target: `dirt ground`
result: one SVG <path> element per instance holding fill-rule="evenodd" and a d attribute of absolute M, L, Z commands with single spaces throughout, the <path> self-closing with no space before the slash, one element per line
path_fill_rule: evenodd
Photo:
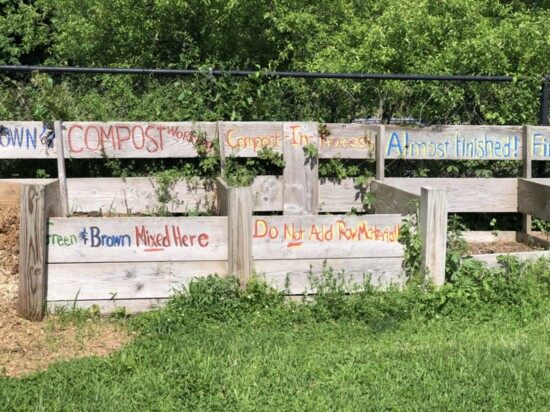
<path fill-rule="evenodd" d="M 19 376 L 47 368 L 50 363 L 60 360 L 96 355 L 105 355 L 118 349 L 132 338 L 121 327 L 106 320 L 89 322 L 79 325 L 71 324 L 58 317 L 52 315 L 48 316 L 41 322 L 31 322 L 16 315 L 18 286 L 19 252 L 19 206 L 3 206 L 0 210 L 0 375 Z"/>

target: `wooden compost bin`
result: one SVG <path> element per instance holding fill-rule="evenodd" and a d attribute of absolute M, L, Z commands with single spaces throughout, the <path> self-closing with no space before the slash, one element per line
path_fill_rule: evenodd
<path fill-rule="evenodd" d="M 531 179 L 531 160 L 550 160 L 550 151 L 543 144 L 550 129 L 529 127 L 445 126 L 417 129 L 378 125 L 323 124 L 321 136 L 316 122 L 200 122 L 196 123 L 56 122 L 53 146 L 33 144 L 33 135 L 30 131 L 30 146 L 10 150 L 10 155 L 29 158 L 28 151 L 58 160 L 59 181 L 25 185 L 22 191 L 22 248 L 20 313 L 39 319 L 46 304 L 100 305 L 106 311 L 121 305 L 140 311 L 160 304 L 177 284 L 185 284 L 190 277 L 216 272 L 237 274 L 244 283 L 255 269 L 274 285 L 282 288 L 288 275 L 290 280 L 290 293 L 311 293 L 307 277 L 310 268 L 319 273 L 324 261 L 336 270 L 344 269 L 353 279 L 367 273 L 376 284 L 402 280 L 403 248 L 395 241 L 403 215 L 410 212 L 409 199 L 420 200 L 420 230 L 423 237 L 423 263 L 435 284 L 443 283 L 447 212 L 524 212 L 527 232 L 530 226 L 528 213 L 548 220 L 546 184 Z M 258 176 L 250 188 L 229 188 L 220 180 L 214 189 L 205 189 L 200 182 L 178 182 L 172 189 L 179 201 L 170 205 L 169 211 L 176 213 L 203 209 L 215 201 L 220 216 L 208 218 L 80 217 L 62 218 L 74 212 L 101 212 L 105 215 L 151 213 L 158 209 L 156 180 L 152 178 L 115 179 L 111 178 L 77 179 L 65 177 L 64 158 L 196 158 L 198 144 L 210 151 L 215 140 L 219 141 L 223 170 L 225 157 L 256 157 L 263 146 L 282 154 L 285 164 L 282 176 Z M 523 179 L 420 179 L 388 178 L 384 176 L 385 159 L 524 160 Z M 361 186 L 352 179 L 318 179 L 318 161 L 335 157 L 376 160 L 376 180 Z M 350 217 L 342 214 L 353 208 L 362 209 L 363 198 L 370 189 L 376 194 L 375 215 Z M 179 233 L 203 242 L 181 247 Z M 12 125 L 27 130 L 39 130 L 44 124 Z M 282 213 L 282 217 L 265 215 L 271 212 Z"/>

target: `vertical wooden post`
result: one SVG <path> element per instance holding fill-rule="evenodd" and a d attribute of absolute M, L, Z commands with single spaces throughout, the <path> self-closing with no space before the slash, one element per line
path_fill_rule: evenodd
<path fill-rule="evenodd" d="M 376 135 L 376 180 L 380 181 L 384 181 L 385 165 L 385 125 L 379 125 L 379 129 Z"/>
<path fill-rule="evenodd" d="M 228 187 L 226 183 L 222 179 L 218 178 L 216 182 L 218 193 L 218 210 L 220 214 L 228 216 L 228 273 L 238 277 L 242 288 L 246 286 L 253 272 L 252 247 L 252 214 L 253 210 L 251 188 L 249 187 Z"/>
<path fill-rule="evenodd" d="M 532 176 L 532 158 L 531 147 L 532 143 L 531 138 L 532 134 L 530 126 L 523 126 L 522 135 L 522 151 L 523 169 L 523 173 L 522 177 L 529 180 Z M 523 232 L 528 235 L 532 232 L 532 219 L 531 215 L 523 214 L 522 217 Z M 518 197 L 519 195 L 519 189 L 518 191 Z"/>
<path fill-rule="evenodd" d="M 443 285 L 445 278 L 445 270 L 447 227 L 447 196 L 446 189 L 442 188 L 421 187 L 421 193 L 419 227 L 422 243 L 422 266 L 431 282 L 438 286 Z"/>
<path fill-rule="evenodd" d="M 319 150 L 318 125 L 315 121 L 305 123 L 284 123 L 283 155 L 285 162 L 285 168 L 283 172 L 284 191 L 283 194 L 283 213 L 286 215 L 317 215 L 319 207 L 318 193 L 319 189 L 318 170 L 318 155 L 310 156 L 306 156 L 304 149 L 305 146 L 311 146 L 315 152 Z"/>
<path fill-rule="evenodd" d="M 60 195 L 61 205 L 61 217 L 67 217 L 69 214 L 69 210 L 68 195 L 66 174 L 65 163 L 64 144 L 62 130 L 62 125 L 60 121 L 55 121 L 54 125 L 55 139 L 55 143 L 57 146 L 57 158 L 58 174 Z"/>
<path fill-rule="evenodd" d="M 225 127 L 223 127 L 223 122 L 218 121 L 216 130 L 217 130 L 219 148 L 220 162 L 221 175 L 224 176 L 225 165 L 226 163 L 225 158 L 226 160 L 225 145 Z"/>
<path fill-rule="evenodd" d="M 19 315 L 32 320 L 41 320 L 44 314 L 47 292 L 46 257 L 46 242 L 47 226 L 45 185 L 30 185 L 22 184 L 21 189 L 20 243 L 20 266 L 18 308 Z"/>

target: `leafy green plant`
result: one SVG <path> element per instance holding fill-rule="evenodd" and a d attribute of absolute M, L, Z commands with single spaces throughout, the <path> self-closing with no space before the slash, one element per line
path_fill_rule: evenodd
<path fill-rule="evenodd" d="M 177 195 L 174 191 L 175 186 L 180 179 L 182 179 L 183 175 L 178 169 L 168 169 L 159 172 L 154 176 L 156 183 L 155 192 L 157 201 L 159 204 L 158 213 L 165 216 L 169 214 L 173 206 L 180 206 L 180 202 L 177 198 Z M 170 203 L 172 207 L 168 207 Z"/>
<path fill-rule="evenodd" d="M 402 223 L 399 235 L 399 241 L 404 247 L 404 269 L 409 279 L 419 279 L 424 280 L 425 276 L 421 269 L 421 247 L 422 249 L 421 237 L 418 231 L 419 207 L 418 201 L 414 202 L 415 212 L 405 216 Z"/>
<path fill-rule="evenodd" d="M 497 228 L 497 220 L 496 218 L 492 218 L 489 224 L 491 228 L 491 233 L 494 237 L 498 237 L 498 236 L 500 232 Z"/>
<path fill-rule="evenodd" d="M 306 157 L 309 160 L 317 158 L 319 151 L 318 147 L 316 147 L 314 143 L 310 143 L 308 144 L 303 146 L 303 150 Z"/>

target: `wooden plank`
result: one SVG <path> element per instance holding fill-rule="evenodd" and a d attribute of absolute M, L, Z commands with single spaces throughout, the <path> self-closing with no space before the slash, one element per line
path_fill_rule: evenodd
<path fill-rule="evenodd" d="M 534 252 L 521 252 L 505 254 L 494 254 L 474 255 L 473 259 L 484 262 L 489 268 L 499 268 L 503 267 L 498 263 L 497 257 L 503 255 L 512 256 L 516 257 L 521 260 L 537 260 L 543 258 L 550 259 L 550 251 L 538 251 Z"/>
<path fill-rule="evenodd" d="M 385 169 L 385 150 L 386 146 L 385 125 L 378 125 L 378 131 L 376 135 L 376 170 L 375 177 L 376 175 L 376 180 L 380 181 L 384 181 Z"/>
<path fill-rule="evenodd" d="M 550 161 L 550 127 L 538 126 L 529 126 L 528 134 L 529 142 L 529 152 L 531 160 L 542 161 Z M 531 177 L 529 176 L 523 176 L 526 177 Z"/>
<path fill-rule="evenodd" d="M 60 183 L 58 179 L 52 182 L 44 185 L 45 191 L 44 195 L 45 197 L 44 205 L 45 209 L 45 214 L 47 218 L 61 217 L 63 213 L 63 207 L 61 198 Z"/>
<path fill-rule="evenodd" d="M 33 321 L 42 319 L 47 290 L 46 255 L 46 228 L 45 185 L 21 185 L 20 249 L 20 267 L 18 305 L 18 314 Z"/>
<path fill-rule="evenodd" d="M 211 152 L 214 146 L 213 142 L 217 139 L 217 122 L 105 122 L 64 122 L 62 126 L 65 151 L 68 157 L 77 159 L 82 158 L 176 158 L 197 157 L 196 145 L 204 145 L 207 152 Z"/>
<path fill-rule="evenodd" d="M 414 213 L 417 208 L 420 197 L 420 193 L 413 193 L 405 189 L 395 187 L 388 183 L 386 178 L 385 182 L 381 182 L 376 180 L 371 182 L 371 190 L 374 194 L 375 198 L 375 213 L 394 213 L 407 214 Z"/>
<path fill-rule="evenodd" d="M 354 178 L 347 178 L 340 181 L 328 178 L 321 178 L 319 189 L 319 212 L 350 212 L 353 207 L 360 212 L 364 209 L 363 200 L 368 190 L 368 186 L 356 185 Z"/>
<path fill-rule="evenodd" d="M 531 142 L 533 138 L 533 134 L 529 126 L 523 126 L 523 147 L 527 148 L 527 150 L 523 150 L 523 173 L 522 177 L 528 179 L 532 178 L 532 152 L 533 146 Z M 529 234 L 532 230 L 532 216 L 523 213 L 522 220 L 523 233 Z"/>
<path fill-rule="evenodd" d="M 228 216 L 229 208 L 229 188 L 226 182 L 222 178 L 218 177 L 215 182 L 216 186 L 216 202 L 217 214 L 220 216 Z"/>
<path fill-rule="evenodd" d="M 310 122 L 308 123 L 284 123 L 284 131 L 283 152 L 285 163 L 285 168 L 283 173 L 284 187 L 284 194 L 283 213 L 287 215 L 313 215 L 318 213 L 318 157 L 307 157 L 304 151 L 304 146 L 313 145 L 314 150 L 318 150 L 317 123 Z M 290 135 L 290 140 L 285 137 Z"/>
<path fill-rule="evenodd" d="M 333 179 L 327 178 L 321 178 L 319 182 L 319 188 L 318 192 L 319 200 L 319 212 L 348 212 L 354 207 L 358 210 L 363 210 L 363 198 L 368 190 L 362 186 L 357 186 L 353 178 L 347 178 L 343 179 L 339 182 Z M 257 176 L 254 181 L 251 187 L 255 212 L 279 212 L 283 210 L 283 176 Z"/>
<path fill-rule="evenodd" d="M 0 122 L 0 159 L 55 159 L 57 155 L 57 149 L 55 143 L 56 135 L 50 132 L 49 124 L 42 122 Z"/>
<path fill-rule="evenodd" d="M 435 126 L 420 128 L 409 128 L 389 125 L 385 129 L 386 140 L 385 145 L 385 159 L 394 159 L 398 158 L 413 159 L 484 160 L 522 160 L 522 130 L 520 126 L 471 126 L 463 125 Z"/>
<path fill-rule="evenodd" d="M 67 181 L 65 165 L 64 144 L 63 146 L 62 130 L 61 121 L 56 121 L 54 125 L 55 135 L 59 137 L 56 142 L 57 146 L 57 159 L 58 175 L 60 195 L 61 207 L 61 217 L 67 217 L 69 213 L 69 206 L 67 186 Z"/>
<path fill-rule="evenodd" d="M 228 224 L 227 228 L 228 232 L 228 272 L 238 277 L 242 287 L 246 286 L 253 271 L 252 252 L 252 202 L 251 191 L 249 187 L 230 187 L 228 193 Z"/>
<path fill-rule="evenodd" d="M 71 300 L 63 301 L 47 301 L 47 307 L 48 311 L 62 310 L 65 309 L 70 310 L 76 307 L 85 309 L 97 306 L 99 309 L 101 314 L 110 314 L 123 307 L 128 313 L 141 313 L 157 309 L 161 307 L 166 303 L 167 299 L 134 299 L 120 300 L 114 299 L 112 300 L 81 300 L 76 302 Z"/>
<path fill-rule="evenodd" d="M 252 252 L 255 260 L 268 259 L 312 259 L 321 257 L 326 258 L 392 257 L 398 257 L 403 256 L 403 246 L 397 242 L 402 219 L 402 215 L 380 215 L 346 216 L 325 215 L 321 216 L 253 216 L 253 229 Z"/>
<path fill-rule="evenodd" d="M 422 266 L 431 282 L 437 286 L 443 285 L 445 281 L 445 267 L 447 235 L 447 193 L 445 189 L 441 188 L 422 187 L 421 194 L 419 221 L 419 230 L 422 241 L 421 256 L 422 254 Z"/>
<path fill-rule="evenodd" d="M 49 245 L 48 249 L 49 263 L 79 263 L 163 261 L 227 260 L 227 217 L 196 217 L 174 218 L 133 217 L 131 218 L 50 218 L 48 236 Z"/>
<path fill-rule="evenodd" d="M 173 290 L 180 290 L 182 286 L 187 286 L 190 280 L 196 277 L 203 277 L 213 273 L 225 274 L 227 270 L 227 263 L 223 261 L 177 262 L 154 262 L 75 264 L 49 264 L 48 269 L 48 301 L 104 300 L 117 299 L 138 299 L 165 298 L 169 297 Z"/>
<path fill-rule="evenodd" d="M 488 231 L 465 231 L 460 235 L 466 242 L 471 243 L 481 243 L 504 242 L 515 242 L 517 238 L 516 231 L 499 231 L 495 233 Z"/>
<path fill-rule="evenodd" d="M 156 213 L 161 206 L 156 192 L 158 185 L 156 179 L 152 177 L 142 178 L 67 178 L 67 183 L 69 195 L 69 209 L 71 213 L 82 212 L 96 212 L 100 211 L 105 215 L 145 213 Z M 197 210 L 206 211 L 213 209 L 214 199 L 214 191 L 204 189 L 204 181 L 198 178 L 194 181 L 180 181 L 176 183 L 171 191 L 175 200 L 167 205 L 168 212 L 175 213 L 183 213 L 192 212 Z"/>
<path fill-rule="evenodd" d="M 283 210 L 283 176 L 257 176 L 254 180 L 251 186 L 254 211 L 256 212 L 279 211 Z"/>
<path fill-rule="evenodd" d="M 518 200 L 519 204 L 518 208 L 520 213 L 528 214 L 541 219 L 550 220 L 550 179 L 519 179 L 518 186 Z"/>
<path fill-rule="evenodd" d="M 517 185 L 517 178 L 386 178 L 384 183 L 391 186 L 419 196 L 421 186 L 428 186 L 447 189 L 448 197 L 448 212 L 451 213 L 479 213 L 492 212 L 497 213 L 514 212 L 518 212 Z"/>
<path fill-rule="evenodd" d="M 283 149 L 283 140 L 292 137 L 283 135 L 283 122 L 219 122 L 220 146 L 223 157 L 235 156 L 236 157 L 256 157 L 258 151 L 265 147 L 269 148 L 277 152 L 282 153 Z"/>
<path fill-rule="evenodd" d="M 333 123 L 320 126 L 322 134 L 320 137 L 319 150 L 319 158 L 325 159 L 339 157 L 353 159 L 375 159 L 375 140 L 378 129 L 377 126 L 362 124 L 351 124 Z"/>
<path fill-rule="evenodd" d="M 287 290 L 292 294 L 313 293 L 311 282 L 311 276 L 318 279 L 323 270 L 325 260 L 327 269 L 331 268 L 336 276 L 343 272 L 347 282 L 354 283 L 361 285 L 369 279 L 371 284 L 383 287 L 393 284 L 401 284 L 405 281 L 402 267 L 403 259 L 399 257 L 392 258 L 350 259 L 272 260 L 255 260 L 256 273 L 274 287 L 280 290 Z"/>

